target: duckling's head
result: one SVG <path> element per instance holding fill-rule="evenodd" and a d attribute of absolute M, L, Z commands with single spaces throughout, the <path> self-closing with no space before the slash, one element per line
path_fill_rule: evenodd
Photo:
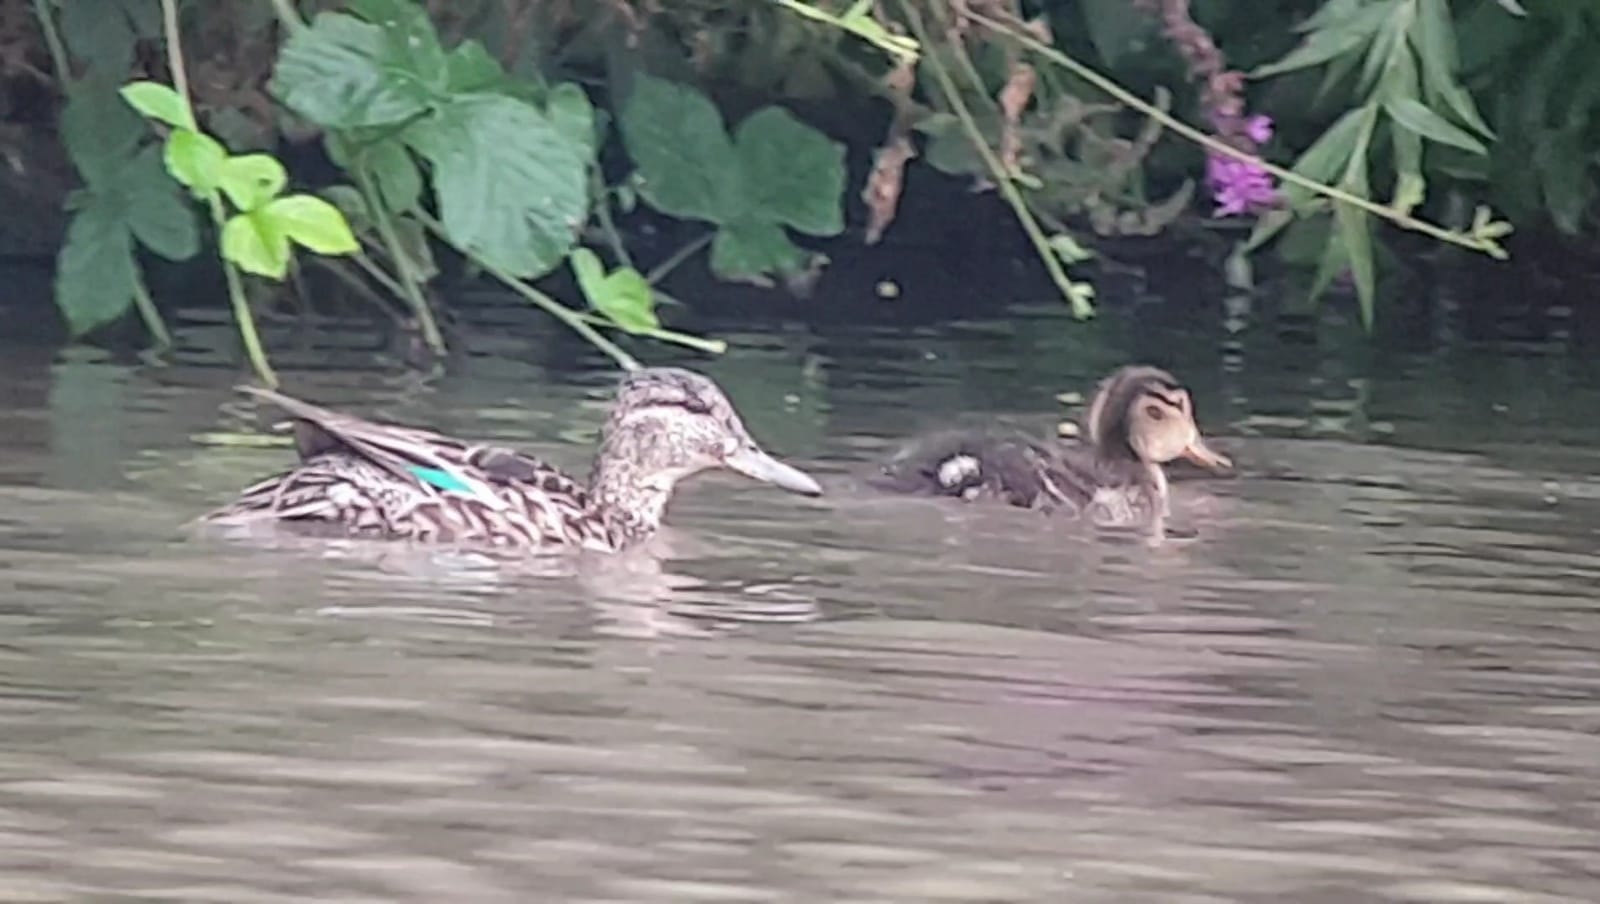
<path fill-rule="evenodd" d="M 751 437 L 729 399 L 711 378 L 679 368 L 648 368 L 630 372 L 620 383 L 614 407 L 603 429 L 601 448 L 596 464 L 596 483 L 610 483 L 613 489 L 625 485 L 640 490 L 668 493 L 678 481 L 708 469 L 725 468 L 792 492 L 810 496 L 822 495 L 821 487 L 809 475 L 768 455 Z"/>
<path fill-rule="evenodd" d="M 1142 462 L 1160 465 L 1182 457 L 1213 471 L 1226 471 L 1232 468 L 1231 460 L 1206 445 L 1195 421 L 1191 394 L 1169 372 L 1150 366 L 1128 366 L 1115 371 L 1100 384 L 1085 420 L 1089 442 L 1102 454 L 1108 456 L 1132 456 Z"/>

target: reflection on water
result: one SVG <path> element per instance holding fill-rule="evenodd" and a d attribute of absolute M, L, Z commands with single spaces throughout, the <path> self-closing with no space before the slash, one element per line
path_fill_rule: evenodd
<path fill-rule="evenodd" d="M 743 351 L 713 365 L 762 441 L 822 476 L 832 495 L 809 501 L 723 475 L 695 481 L 671 512 L 672 526 L 637 556 L 523 560 L 350 542 L 232 542 L 191 530 L 186 522 L 285 460 L 288 450 L 221 442 L 260 423 L 233 393 L 219 325 L 189 325 L 177 364 L 127 367 L 94 353 L 0 355 L 0 899 L 221 901 L 1592 901 L 1600 833 L 1600 565 L 1595 373 L 1518 353 L 1397 359 L 1362 375 L 1297 351 L 1295 362 L 1083 335 L 1043 312 L 1026 325 L 737 337 Z M 1076 539 L 1027 513 L 870 496 L 855 478 L 899 436 L 930 425 L 997 416 L 1043 431 L 1065 413 L 1052 399 L 1129 357 L 1156 357 L 1194 383 L 1203 422 L 1245 469 L 1244 480 L 1177 482 L 1173 507 L 1201 536 L 1160 548 Z M 582 473 L 613 377 L 594 367 L 548 373 L 518 331 L 480 327 L 464 365 L 439 381 L 396 373 L 355 350 L 282 360 L 288 389 L 319 401 L 524 447 Z"/>

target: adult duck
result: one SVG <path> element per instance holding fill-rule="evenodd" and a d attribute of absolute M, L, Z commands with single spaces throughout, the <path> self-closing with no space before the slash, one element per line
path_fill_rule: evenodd
<path fill-rule="evenodd" d="M 246 489 L 237 500 L 203 518 L 224 526 L 265 522 L 368 538 L 478 544 L 535 550 L 575 548 L 614 552 L 641 542 L 657 531 L 676 485 L 696 473 L 722 467 L 798 494 L 817 497 L 823 491 L 811 476 L 768 455 L 752 438 L 725 393 L 709 377 L 677 368 L 650 368 L 631 372 L 622 379 L 586 484 L 540 460 L 501 446 L 468 442 L 418 428 L 376 422 L 333 411 L 269 390 L 245 386 L 243 390 L 286 411 L 292 418 L 299 463 Z"/>

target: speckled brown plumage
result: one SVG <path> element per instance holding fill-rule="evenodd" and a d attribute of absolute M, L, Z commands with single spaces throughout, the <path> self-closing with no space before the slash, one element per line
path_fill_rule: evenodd
<path fill-rule="evenodd" d="M 204 517 L 218 524 L 277 523 L 374 538 L 529 548 L 578 547 L 611 552 L 639 542 L 657 530 L 676 483 L 708 468 L 725 467 L 798 493 L 817 496 L 822 491 L 808 476 L 771 458 L 755 444 L 726 395 L 707 377 L 682 369 L 654 368 L 632 372 L 623 379 L 605 426 L 590 482 L 586 485 L 538 459 L 501 446 L 471 443 L 422 429 L 379 423 L 325 409 L 269 390 L 247 387 L 246 391 L 285 410 L 293 419 L 299 464 L 244 490 L 236 501 Z"/>

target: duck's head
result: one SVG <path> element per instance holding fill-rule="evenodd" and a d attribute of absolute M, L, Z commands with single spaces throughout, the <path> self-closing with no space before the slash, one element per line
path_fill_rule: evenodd
<path fill-rule="evenodd" d="M 630 372 L 620 383 L 614 407 L 604 427 L 596 477 L 618 479 L 635 487 L 668 493 L 678 481 L 705 470 L 725 468 L 791 492 L 809 496 L 822 495 L 822 489 L 811 476 L 768 455 L 751 436 L 730 401 L 714 381 L 702 375 L 678 368 L 648 368 Z"/>
<path fill-rule="evenodd" d="M 1233 462 L 1206 445 L 1195 420 L 1192 398 L 1188 390 L 1166 371 L 1150 366 L 1128 366 L 1115 371 L 1099 385 L 1084 423 L 1090 443 L 1102 454 L 1113 457 L 1130 455 L 1139 461 L 1157 465 L 1184 458 L 1210 470 L 1221 472 L 1231 470 Z"/>

